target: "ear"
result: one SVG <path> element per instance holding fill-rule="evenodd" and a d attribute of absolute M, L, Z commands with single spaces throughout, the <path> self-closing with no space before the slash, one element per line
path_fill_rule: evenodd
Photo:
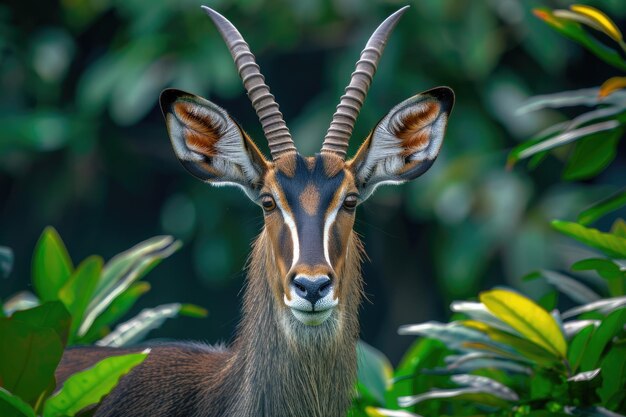
<path fill-rule="evenodd" d="M 409 98 L 392 109 L 379 123 L 357 152 L 356 156 L 347 165 L 352 169 L 363 200 L 370 196 L 377 186 L 387 183 L 401 183 L 416 178 L 428 170 L 436 158 L 441 147 L 448 118 L 454 103 L 454 93 L 449 87 L 438 87 Z"/>
<path fill-rule="evenodd" d="M 256 199 L 264 173 L 269 164 L 256 146 L 235 121 L 223 109 L 203 98 L 176 89 L 168 89 L 161 92 L 160 103 L 165 118 L 170 139 L 176 155 L 185 168 L 197 178 L 215 185 L 235 185 L 241 187 L 251 199 Z"/>

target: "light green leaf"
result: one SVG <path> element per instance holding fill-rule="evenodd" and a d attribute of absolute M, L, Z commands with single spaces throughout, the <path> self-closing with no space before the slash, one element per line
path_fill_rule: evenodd
<path fill-rule="evenodd" d="M 32 273 L 33 284 L 41 301 L 50 301 L 58 299 L 58 294 L 60 290 L 69 278 L 73 270 L 73 266 L 66 248 L 57 232 L 54 228 L 49 226 L 43 232 L 35 247 L 33 258 Z"/>
<path fill-rule="evenodd" d="M 135 282 L 143 277 L 163 259 L 168 257 L 181 247 L 181 243 L 170 236 L 159 236 L 147 240 L 116 256 L 105 265 L 101 278 L 96 289 L 96 295 L 89 305 L 83 321 L 78 332 L 79 336 L 83 336 L 99 315 L 121 294 L 125 291 Z"/>
<path fill-rule="evenodd" d="M 614 258 L 626 258 L 626 239 L 614 235 L 609 233 L 603 233 L 596 229 L 586 227 L 577 223 L 555 220 L 551 224 L 556 230 L 581 242 L 587 245 L 598 249 L 608 256 Z"/>
<path fill-rule="evenodd" d="M 578 223 L 584 226 L 587 226 L 594 222 L 605 215 L 626 205 L 626 190 L 622 190 L 614 194 L 586 209 L 578 215 Z"/>
<path fill-rule="evenodd" d="M 385 404 L 385 392 L 390 388 L 393 375 L 393 367 L 385 355 L 381 352 L 364 342 L 359 340 L 357 344 L 357 354 L 358 380 L 380 404 Z"/>
<path fill-rule="evenodd" d="M 8 391 L 1 387 L 0 388 L 0 415 L 4 416 L 15 415 L 15 412 L 19 412 L 22 416 L 29 417 L 35 417 L 35 413 L 31 406 L 26 403 L 20 398 L 12 394 Z"/>
<path fill-rule="evenodd" d="M 606 298 L 597 301 L 570 309 L 566 311 L 561 314 L 562 318 L 565 319 L 587 312 L 594 311 L 598 311 L 604 314 L 607 314 L 626 305 L 626 295 L 621 297 Z"/>
<path fill-rule="evenodd" d="M 103 337 L 102 332 L 107 326 L 111 326 L 124 316 L 133 306 L 139 297 L 148 292 L 150 288 L 150 284 L 144 281 L 140 281 L 134 283 L 116 298 L 112 302 L 95 320 L 85 335 L 78 340 L 82 343 L 91 343 Z"/>
<path fill-rule="evenodd" d="M 518 161 L 532 156 L 538 153 L 558 147 L 589 136 L 590 135 L 615 129 L 620 125 L 618 121 L 614 120 L 607 120 L 568 131 L 563 132 L 557 135 L 544 140 L 529 142 L 522 144 L 513 149 L 509 155 L 507 165 L 511 166 Z"/>
<path fill-rule="evenodd" d="M 59 298 L 66 306 L 72 317 L 72 324 L 70 334 L 70 344 L 75 338 L 76 332 L 82 320 L 85 311 L 93 295 L 102 271 L 103 261 L 101 257 L 97 256 L 91 256 L 83 261 L 76 269 L 59 292 Z"/>
<path fill-rule="evenodd" d="M 117 326 L 115 330 L 95 344 L 101 346 L 108 346 L 117 347 L 129 345 L 140 341 L 152 330 L 161 326 L 163 322 L 167 319 L 176 317 L 179 313 L 181 307 L 181 303 L 172 303 L 159 306 L 154 308 L 142 310 L 137 316 Z"/>
<path fill-rule="evenodd" d="M 609 409 L 615 409 L 626 395 L 626 391 L 624 388 L 626 385 L 626 345 L 616 345 L 609 350 L 602 360 L 601 367 L 603 371 L 602 376 L 602 386 L 596 391 L 602 400 L 602 404 L 606 405 Z"/>
<path fill-rule="evenodd" d="M 67 379 L 61 389 L 53 396 L 49 398 L 44 407 L 43 417 L 58 417 L 73 416 L 84 408 L 97 403 L 115 387 L 121 377 L 143 362 L 147 358 L 149 351 L 140 353 L 109 357 L 97 363 L 91 368 L 74 374 Z"/>
<path fill-rule="evenodd" d="M 565 358 L 567 350 L 567 344 L 559 326 L 551 315 L 545 310 L 531 300 L 511 291 L 496 289 L 481 293 L 479 297 L 481 302 L 496 316 L 515 329 L 526 338 L 561 358 Z"/>
<path fill-rule="evenodd" d="M 182 304 L 179 311 L 179 315 L 196 318 L 204 318 L 208 316 L 208 312 L 205 308 L 192 304 Z"/>

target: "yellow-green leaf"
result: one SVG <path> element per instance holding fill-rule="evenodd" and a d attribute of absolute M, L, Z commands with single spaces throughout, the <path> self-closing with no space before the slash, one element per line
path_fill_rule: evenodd
<path fill-rule="evenodd" d="M 623 40 L 622 34 L 614 22 L 603 12 L 593 7 L 586 5 L 573 5 L 569 7 L 573 12 L 577 13 L 590 19 L 597 23 L 605 34 L 619 43 Z"/>
<path fill-rule="evenodd" d="M 611 94 L 616 91 L 626 87 L 626 77 L 612 77 L 605 81 L 601 86 L 598 95 L 601 99 Z"/>
<path fill-rule="evenodd" d="M 47 400 L 44 409 L 43 417 L 54 417 L 73 416 L 81 410 L 91 405 L 96 404 L 116 386 L 120 378 L 146 359 L 148 352 L 109 357 L 99 362 L 91 368 L 74 374 L 66 380 L 61 390 Z"/>
<path fill-rule="evenodd" d="M 512 327 L 529 340 L 561 358 L 565 358 L 567 351 L 567 344 L 559 326 L 549 313 L 530 299 L 511 291 L 496 289 L 480 293 L 480 300 L 490 312 Z"/>

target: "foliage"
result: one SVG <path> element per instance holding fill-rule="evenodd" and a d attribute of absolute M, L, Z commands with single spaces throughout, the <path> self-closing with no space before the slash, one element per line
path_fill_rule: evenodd
<path fill-rule="evenodd" d="M 48 227 L 43 232 L 34 250 L 32 268 L 32 281 L 36 294 L 20 293 L 8 299 L 2 307 L 0 323 L 0 414 L 4 417 L 23 416 L 64 417 L 73 416 L 95 405 L 116 386 L 119 379 L 147 357 L 149 350 L 139 353 L 115 356 L 101 360 L 92 367 L 70 376 L 60 388 L 56 386 L 55 372 L 67 345 L 95 343 L 102 346 L 120 346 L 138 342 L 151 330 L 161 325 L 165 319 L 181 315 L 205 317 L 205 309 L 189 304 L 173 303 L 143 311 L 136 317 L 119 325 L 111 332 L 110 327 L 127 313 L 139 297 L 149 290 L 149 284 L 141 279 L 162 260 L 176 251 L 181 243 L 168 236 L 149 239 L 114 257 L 104 265 L 101 257 L 90 256 L 75 267 L 62 240 L 54 228 Z M 5 257 L 5 270 L 11 270 L 12 257 Z"/>
<path fill-rule="evenodd" d="M 577 279 L 565 273 L 545 269 L 526 275 L 525 281 L 535 281 L 541 277 L 551 288 L 536 301 L 515 291 L 499 288 L 480 293 L 477 301 L 455 301 L 450 305 L 455 317 L 450 323 L 432 322 L 399 327 L 399 334 L 422 336 L 405 355 L 399 367 L 394 371 L 383 354 L 371 348 L 359 350 L 361 371 L 352 413 L 356 416 L 480 415 L 501 416 L 618 416 L 626 413 L 626 225 L 620 217 L 614 220 L 609 232 L 590 227 L 626 205 L 622 190 L 588 207 L 578 215 L 578 221 L 553 220 L 551 224 L 554 230 L 585 245 L 587 256 L 574 262 L 569 269 L 575 274 L 587 273 L 586 277 Z M 551 127 L 511 151 L 508 162 L 510 166 L 523 158 L 531 158 L 531 165 L 535 166 L 546 157 L 548 151 L 575 142 L 563 174 L 565 180 L 589 179 L 600 174 L 615 157 L 626 123 L 626 77 L 612 77 L 600 87 L 535 97 L 522 106 L 522 112 L 569 106 L 593 106 L 597 109 Z M 626 49 L 620 30 L 603 12 L 589 6 L 575 5 L 569 10 L 536 9 L 535 14 L 560 33 L 580 43 L 601 59 L 621 70 L 626 70 L 623 54 Z M 617 43 L 618 51 L 605 47 L 584 30 L 584 26 L 600 31 Z M 571 305 L 566 309 L 557 309 L 558 303 Z M 567 300 L 559 300 L 559 294 L 567 296 Z"/>
<path fill-rule="evenodd" d="M 119 378 L 143 361 L 148 356 L 147 352 L 116 356 L 102 360 L 90 368 L 74 374 L 58 391 L 54 374 L 68 341 L 72 318 L 61 301 L 45 301 L 41 305 L 25 310 L 16 311 L 11 317 L 0 318 L 0 408 L 0 414 L 4 417 L 33 416 L 54 417 L 74 416 L 86 407 L 96 404 L 116 385 Z"/>
<path fill-rule="evenodd" d="M 111 326 L 121 319 L 133 306 L 139 297 L 150 289 L 150 285 L 141 279 L 153 268 L 180 248 L 180 242 L 168 236 L 156 237 L 145 241 L 114 257 L 104 265 L 101 256 L 90 256 L 75 267 L 62 240 L 54 228 L 48 227 L 43 232 L 34 250 L 32 269 L 32 280 L 36 295 L 26 292 L 20 293 L 4 302 L 5 315 L 43 302 L 60 301 L 71 315 L 71 324 L 68 334 L 68 345 L 96 343 L 100 345 L 109 345 L 116 339 L 115 347 L 136 342 L 146 335 L 149 330 L 157 327 L 167 318 L 174 317 L 178 314 L 199 317 L 206 316 L 206 311 L 199 307 L 187 304 L 169 304 L 153 310 L 142 312 L 138 317 L 118 326 L 110 335 Z M 136 337 L 123 336 L 131 326 Z"/>

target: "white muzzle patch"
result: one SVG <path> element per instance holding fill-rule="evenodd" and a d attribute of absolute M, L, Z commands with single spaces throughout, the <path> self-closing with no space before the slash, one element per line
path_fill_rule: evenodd
<path fill-rule="evenodd" d="M 288 299 L 286 295 L 284 295 L 284 302 L 290 309 L 295 318 L 303 324 L 311 326 L 318 326 L 328 319 L 331 315 L 334 309 L 338 304 L 338 299 L 334 299 L 334 288 L 331 288 L 328 294 L 316 301 L 314 306 L 307 300 L 298 295 L 292 287 L 290 291 L 291 300 Z"/>

